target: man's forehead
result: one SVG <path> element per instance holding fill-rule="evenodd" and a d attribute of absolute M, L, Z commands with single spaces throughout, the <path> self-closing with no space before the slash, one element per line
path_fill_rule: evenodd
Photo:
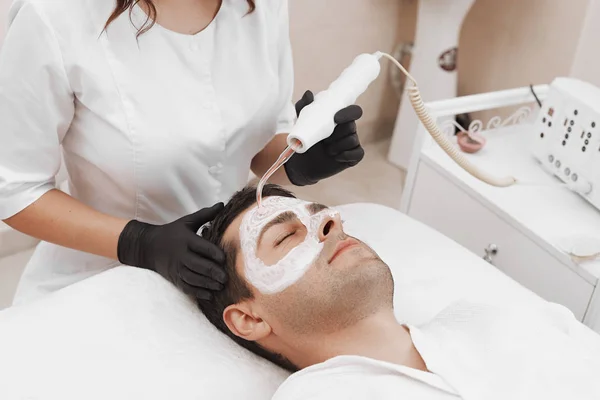
<path fill-rule="evenodd" d="M 275 217 L 283 211 L 293 209 L 303 205 L 307 207 L 314 203 L 293 197 L 275 196 L 270 196 L 263 199 L 260 210 L 257 210 L 258 206 L 256 203 L 253 204 L 237 216 L 226 230 L 224 237 L 225 240 L 236 243 L 239 242 L 239 229 L 248 213 L 255 215 L 263 211 L 264 214 L 261 219 L 269 220 Z"/>
<path fill-rule="evenodd" d="M 264 212 L 266 214 L 273 210 L 293 208 L 305 204 L 310 203 L 304 200 L 292 197 L 278 196 L 271 196 L 264 198 L 260 207 L 256 203 L 247 211 L 258 213 Z"/>

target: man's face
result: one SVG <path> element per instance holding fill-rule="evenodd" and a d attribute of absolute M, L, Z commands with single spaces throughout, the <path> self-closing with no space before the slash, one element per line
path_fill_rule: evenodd
<path fill-rule="evenodd" d="M 225 232 L 224 241 L 233 244 L 236 249 L 236 267 L 238 274 L 246 280 L 254 295 L 252 307 L 256 313 L 281 335 L 334 331 L 356 322 L 383 307 L 392 307 L 393 281 L 388 267 L 369 246 L 358 240 L 345 234 L 339 214 L 323 205 L 278 197 L 266 198 L 260 210 L 255 205 L 237 217 Z"/>

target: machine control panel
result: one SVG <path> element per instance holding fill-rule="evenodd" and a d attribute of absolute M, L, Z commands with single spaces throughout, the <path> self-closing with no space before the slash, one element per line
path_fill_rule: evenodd
<path fill-rule="evenodd" d="M 534 156 L 545 170 L 562 180 L 570 189 L 579 194 L 600 210 L 600 89 L 588 83 L 572 78 L 557 78 L 552 82 L 548 95 L 534 124 L 533 147 L 532 151 Z"/>

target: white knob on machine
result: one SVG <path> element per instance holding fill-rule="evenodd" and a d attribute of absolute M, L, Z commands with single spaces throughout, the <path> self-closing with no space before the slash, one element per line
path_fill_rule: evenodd
<path fill-rule="evenodd" d="M 591 193 L 593 188 L 592 183 L 575 173 L 571 174 L 571 180 L 567 184 L 570 189 L 582 195 L 587 195 Z"/>

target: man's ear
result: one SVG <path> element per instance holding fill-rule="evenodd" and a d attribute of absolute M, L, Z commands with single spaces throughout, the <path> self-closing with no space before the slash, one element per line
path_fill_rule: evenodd
<path fill-rule="evenodd" d="M 271 328 L 269 324 L 258 316 L 253 313 L 251 305 L 247 303 L 241 303 L 228 306 L 223 313 L 223 319 L 229 330 L 237 336 L 248 341 L 258 341 L 263 339 L 270 335 L 271 331 Z"/>

